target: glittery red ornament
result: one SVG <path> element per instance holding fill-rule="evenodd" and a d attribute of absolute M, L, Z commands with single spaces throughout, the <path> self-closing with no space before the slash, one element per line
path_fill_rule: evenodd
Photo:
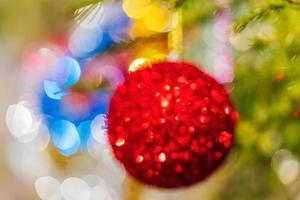
<path fill-rule="evenodd" d="M 127 171 L 138 180 L 151 185 L 168 188 L 172 188 L 191 185 L 205 179 L 220 166 L 232 145 L 236 114 L 233 108 L 226 91 L 217 81 L 194 66 L 186 63 L 166 62 L 154 64 L 130 74 L 123 84 L 119 86 L 112 98 L 108 118 L 108 137 L 116 158 L 123 163 Z"/>

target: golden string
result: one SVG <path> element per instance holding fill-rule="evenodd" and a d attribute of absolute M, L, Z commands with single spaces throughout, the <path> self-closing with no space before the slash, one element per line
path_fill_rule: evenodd
<path fill-rule="evenodd" d="M 177 8 L 173 15 L 175 24 L 171 31 L 169 32 L 168 37 L 168 47 L 170 55 L 170 57 L 174 58 L 174 55 L 176 59 L 181 59 L 183 56 L 183 23 L 182 10 L 181 8 Z"/>

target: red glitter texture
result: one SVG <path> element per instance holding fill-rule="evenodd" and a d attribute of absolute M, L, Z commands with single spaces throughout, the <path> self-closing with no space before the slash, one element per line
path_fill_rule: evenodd
<path fill-rule="evenodd" d="M 174 188 L 191 185 L 205 179 L 221 165 L 233 144 L 233 135 L 237 113 L 234 111 L 226 90 L 217 81 L 194 66 L 186 63 L 165 62 L 155 64 L 130 74 L 123 84 L 119 86 L 112 98 L 108 118 L 108 137 L 116 158 L 124 165 L 128 173 L 140 181 L 147 184 L 167 188 Z"/>

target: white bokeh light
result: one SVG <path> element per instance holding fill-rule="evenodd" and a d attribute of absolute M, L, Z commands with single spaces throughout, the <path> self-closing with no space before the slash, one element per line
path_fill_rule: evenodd
<path fill-rule="evenodd" d="M 300 174 L 300 165 L 298 160 L 296 160 L 292 153 L 289 150 L 285 149 L 280 149 L 273 155 L 271 165 L 278 175 L 278 176 L 282 183 L 288 185 L 296 181 L 298 178 Z"/>
<path fill-rule="evenodd" d="M 31 142 L 27 143 L 26 142 L 26 147 L 30 150 L 28 151 L 36 152 L 40 152 L 46 149 L 50 141 L 50 137 L 48 129 L 46 125 L 42 124 L 41 125 L 39 128 L 37 136 Z"/>
<path fill-rule="evenodd" d="M 106 119 L 106 115 L 104 114 L 98 114 L 94 119 L 91 124 L 91 132 L 92 136 L 98 143 L 107 145 L 108 144 L 107 133 Z"/>
<path fill-rule="evenodd" d="M 63 197 L 67 200 L 89 200 L 90 198 L 90 190 L 88 184 L 83 180 L 79 178 L 75 177 L 71 177 L 69 178 L 64 180 L 60 187 Z"/>
<path fill-rule="evenodd" d="M 91 192 L 90 199 L 88 200 L 100 200 L 98 199 L 105 200 L 113 200 L 109 192 L 105 186 L 103 185 L 97 185 L 92 188 L 91 187 Z"/>
<path fill-rule="evenodd" d="M 87 144 L 87 150 L 89 154 L 93 157 L 97 159 L 99 159 L 102 154 L 103 150 L 107 148 L 107 146 L 99 143 L 93 138 L 92 137 L 88 139 Z"/>
<path fill-rule="evenodd" d="M 110 149 L 105 149 L 103 152 L 102 157 L 103 164 L 102 162 L 103 171 L 102 169 L 100 172 L 102 177 L 108 185 L 115 187 L 115 186 L 119 186 L 124 182 L 126 175 L 125 171 L 124 170 L 114 157 L 113 154 Z"/>
<path fill-rule="evenodd" d="M 283 161 L 280 166 L 278 171 L 278 175 L 281 181 L 285 184 L 290 184 L 294 182 L 299 176 L 299 163 L 297 160 L 293 159 L 288 159 L 284 161 Z"/>
<path fill-rule="evenodd" d="M 61 193 L 60 190 L 60 182 L 56 179 L 50 176 L 43 176 L 45 177 L 41 177 L 36 180 L 34 186 L 35 184 L 35 189 L 39 197 L 43 200 L 47 200 L 62 199 Z"/>
<path fill-rule="evenodd" d="M 23 143 L 26 143 L 31 141 L 37 136 L 39 127 L 41 123 L 41 120 L 36 117 L 29 108 L 25 106 L 25 102 L 19 102 L 21 103 L 10 105 L 8 108 L 6 114 L 6 122 L 8 129 L 11 133 L 16 138 Z"/>
<path fill-rule="evenodd" d="M 12 141 L 8 146 L 7 144 L 7 155 L 10 166 L 14 174 L 22 179 L 22 180 L 30 182 L 35 180 L 39 177 L 44 176 L 50 173 L 52 169 L 51 161 L 49 157 L 45 151 L 39 152 L 33 152 L 32 150 L 28 149 L 28 145 L 21 144 L 16 141 Z"/>

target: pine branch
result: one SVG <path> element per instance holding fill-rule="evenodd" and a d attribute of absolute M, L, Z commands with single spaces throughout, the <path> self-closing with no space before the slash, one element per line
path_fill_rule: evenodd
<path fill-rule="evenodd" d="M 286 52 L 290 60 L 293 61 L 299 58 L 300 56 L 300 44 L 299 35 L 298 36 L 294 36 L 294 40 L 291 42 L 290 43 L 286 48 Z"/>
<path fill-rule="evenodd" d="M 300 6 L 300 1 L 298 0 L 286 0 L 289 4 L 298 5 Z"/>
<path fill-rule="evenodd" d="M 242 31 L 251 23 L 259 21 L 264 19 L 271 15 L 274 12 L 279 12 L 283 10 L 286 6 L 286 4 L 282 2 L 283 3 L 279 3 L 273 4 L 275 3 L 270 4 L 264 8 L 257 9 L 253 11 L 247 16 L 236 22 L 233 26 L 233 31 L 238 33 Z"/>
<path fill-rule="evenodd" d="M 175 4 L 175 8 L 181 7 L 185 5 L 187 3 L 193 1 L 191 0 L 177 0 L 177 2 Z"/>
<path fill-rule="evenodd" d="M 190 5 L 196 1 L 199 2 L 199 0 L 198 1 L 196 0 L 154 0 L 157 1 L 162 1 L 166 2 L 171 3 L 172 6 L 174 6 L 174 8 L 178 8 L 183 7 L 187 5 Z"/>

